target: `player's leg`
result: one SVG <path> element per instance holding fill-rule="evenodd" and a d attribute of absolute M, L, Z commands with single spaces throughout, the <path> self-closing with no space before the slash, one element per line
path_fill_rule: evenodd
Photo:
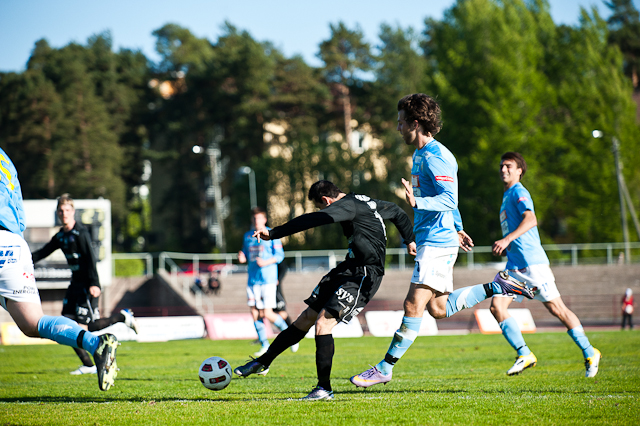
<path fill-rule="evenodd" d="M 307 308 L 292 325 L 278 335 L 273 342 L 268 348 L 265 353 L 253 360 L 241 366 L 237 367 L 234 371 L 238 376 L 246 377 L 252 374 L 258 374 L 265 375 L 269 372 L 269 367 L 274 360 L 278 356 L 288 348 L 300 342 L 305 336 L 317 319 L 318 313 L 311 308 Z"/>
<path fill-rule="evenodd" d="M 82 329 L 86 330 L 93 317 L 93 311 L 89 301 L 86 297 L 86 293 L 83 289 L 70 286 L 67 290 L 63 302 L 63 307 L 61 315 L 79 324 Z M 74 347 L 73 350 L 81 361 L 82 365 L 77 369 L 71 372 L 72 375 L 89 374 L 93 374 L 97 373 L 97 369 L 94 365 L 88 352 L 81 348 Z"/>
<path fill-rule="evenodd" d="M 599 350 L 593 347 L 585 333 L 583 328 L 577 316 L 570 310 L 565 305 L 561 297 L 558 297 L 550 301 L 544 303 L 551 314 L 555 316 L 567 327 L 569 335 L 581 350 L 585 361 L 585 368 L 586 370 L 585 377 L 595 377 L 598 371 L 600 362 L 602 355 Z"/>
<path fill-rule="evenodd" d="M 88 324 L 88 330 L 93 332 L 94 331 L 98 331 L 120 322 L 124 323 L 126 326 L 130 328 L 137 334 L 138 332 L 137 322 L 136 321 L 133 312 L 129 309 L 123 309 L 118 312 L 113 314 L 109 317 L 96 319 L 92 321 Z"/>
<path fill-rule="evenodd" d="M 508 312 L 508 307 L 513 301 L 512 297 L 495 296 L 492 299 L 490 310 L 496 320 L 499 324 L 503 335 L 510 345 L 516 350 L 517 354 L 514 365 L 507 371 L 507 375 L 513 375 L 518 374 L 525 369 L 536 366 L 537 359 L 526 344 L 520 329 L 516 321 Z"/>
<path fill-rule="evenodd" d="M 316 323 L 316 333 L 315 337 L 316 349 L 316 366 L 318 381 L 316 387 L 305 397 L 301 399 L 311 401 L 334 399 L 330 380 L 332 367 L 332 363 L 335 351 L 335 347 L 332 330 L 338 323 L 337 319 L 324 309 L 319 314 Z"/>
<path fill-rule="evenodd" d="M 269 341 L 268 343 L 266 328 L 260 315 L 260 309 L 264 309 L 264 305 L 262 299 L 262 293 L 260 284 L 253 286 L 247 286 L 247 301 L 254 323 L 254 325 L 261 347 L 260 351 L 256 352 L 255 356 L 259 356 L 265 352 L 269 346 Z"/>
<path fill-rule="evenodd" d="M 261 287 L 263 288 L 262 294 L 264 305 L 264 316 L 272 323 L 281 331 L 285 330 L 288 326 L 287 324 L 281 316 L 276 314 L 273 310 L 277 305 L 277 300 L 276 296 L 277 288 L 277 282 L 272 284 L 265 284 Z"/>

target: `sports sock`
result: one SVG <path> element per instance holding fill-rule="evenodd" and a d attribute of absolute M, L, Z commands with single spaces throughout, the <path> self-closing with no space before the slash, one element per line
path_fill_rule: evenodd
<path fill-rule="evenodd" d="M 274 323 L 274 324 L 278 329 L 282 331 L 286 329 L 288 326 L 284 319 L 278 315 L 276 315 L 276 320 Z"/>
<path fill-rule="evenodd" d="M 258 336 L 258 340 L 259 340 L 262 346 L 267 346 L 269 345 L 267 337 L 266 328 L 264 324 L 261 320 L 257 320 L 259 321 L 254 321 L 254 326 L 256 330 Z"/>
<path fill-rule="evenodd" d="M 107 318 L 101 318 L 93 321 L 88 324 L 88 328 L 91 332 L 104 329 L 109 326 L 119 322 L 125 322 L 125 316 L 121 313 L 117 313 Z"/>
<path fill-rule="evenodd" d="M 266 353 L 255 360 L 267 367 L 272 363 L 274 359 L 288 348 L 293 345 L 300 342 L 305 336 L 308 333 L 299 329 L 294 325 L 293 325 L 285 330 L 278 334 Z"/>
<path fill-rule="evenodd" d="M 316 364 L 318 380 L 318 385 L 327 391 L 332 391 L 330 380 L 332 365 L 332 361 L 335 350 L 334 340 L 332 334 L 315 336 L 316 348 Z"/>
<path fill-rule="evenodd" d="M 283 321 L 285 321 L 288 327 L 290 327 L 292 324 L 291 318 L 288 315 L 287 318 Z"/>
<path fill-rule="evenodd" d="M 400 327 L 395 333 L 390 346 L 384 359 L 375 366 L 385 375 L 391 374 L 393 368 L 395 364 L 404 354 L 415 340 L 416 339 L 421 325 L 422 317 L 410 317 L 404 316 Z"/>
<path fill-rule="evenodd" d="M 42 316 L 38 323 L 38 332 L 40 337 L 49 339 L 64 345 L 84 349 L 93 354 L 97 348 L 99 343 L 99 337 L 83 329 L 74 321 L 68 318 L 60 316 Z"/>
<path fill-rule="evenodd" d="M 524 356 L 532 353 L 526 344 L 520 329 L 516 320 L 512 317 L 510 317 L 505 320 L 499 323 L 502 333 L 505 338 L 509 343 L 517 352 L 517 356 Z"/>
<path fill-rule="evenodd" d="M 493 295 L 495 291 L 498 293 L 501 291 L 499 285 L 492 283 L 488 284 L 482 284 L 460 288 L 449 294 L 446 304 L 446 316 L 449 317 L 462 310 L 471 307 Z"/>
<path fill-rule="evenodd" d="M 592 357 L 595 353 L 594 349 L 589 340 L 585 334 L 582 326 L 579 326 L 567 331 L 567 333 L 571 336 L 575 343 L 579 346 L 583 353 L 584 358 Z"/>
<path fill-rule="evenodd" d="M 92 367 L 94 365 L 87 351 L 77 348 L 73 348 L 76 353 L 82 362 L 84 366 L 88 367 Z"/>

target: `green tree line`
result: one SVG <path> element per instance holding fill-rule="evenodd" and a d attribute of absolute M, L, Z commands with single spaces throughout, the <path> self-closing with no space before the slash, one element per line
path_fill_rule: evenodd
<path fill-rule="evenodd" d="M 440 20 L 426 19 L 421 29 L 382 25 L 375 43 L 365 40 L 362 31 L 339 22 L 330 25 L 330 37 L 319 44 L 317 55 L 324 65 L 312 68 L 299 56 L 287 57 L 269 42 L 255 40 L 249 33 L 226 22 L 218 40 L 201 39 L 177 24 L 167 24 L 153 32 L 160 60 L 155 64 L 138 51 L 124 49 L 114 52 L 109 31 L 93 36 L 85 43 L 53 48 L 44 40 L 37 41 L 24 72 L 0 74 L 0 145 L 10 154 L 19 171 L 25 199 L 54 198 L 66 191 L 76 198 L 109 198 L 113 204 L 114 246 L 119 250 L 207 252 L 220 249 L 208 231 L 212 208 L 210 163 L 206 151 L 215 140 L 221 155 L 221 191 L 228 199 L 228 215 L 223 223 L 227 251 L 237 251 L 250 220 L 249 183 L 238 168 L 249 165 L 256 175 L 258 205 L 269 208 L 272 227 L 313 207 L 305 198 L 309 185 L 318 179 L 330 179 L 344 189 L 396 202 L 409 210 L 401 197 L 400 178 L 408 177 L 411 151 L 396 133 L 397 100 L 408 93 L 423 92 L 436 97 L 442 108 L 444 125 L 437 139 L 450 148 L 459 162 L 460 207 L 466 230 L 479 245 L 488 245 L 499 238 L 498 210 L 503 192 L 497 169 L 504 151 L 520 151 L 530 166 L 523 182 L 534 196 L 542 239 L 547 243 L 620 241 L 618 192 L 611 143 L 613 136 L 619 140 L 624 176 L 636 208 L 640 211 L 640 132 L 633 94 L 638 85 L 638 58 L 640 54 L 640 19 L 630 0 L 604 2 L 613 12 L 607 22 L 594 10 L 582 10 L 578 26 L 555 25 L 546 0 L 458 0 Z M 291 248 L 333 248 L 345 246 L 338 226 L 294 236 L 286 244 Z M 594 128 L 605 132 L 602 140 L 591 137 Z M 400 238 L 392 232 L 389 245 L 397 246 Z M 141 189 L 144 183 L 151 189 L 148 199 Z M 144 172 L 151 164 L 151 178 Z"/>

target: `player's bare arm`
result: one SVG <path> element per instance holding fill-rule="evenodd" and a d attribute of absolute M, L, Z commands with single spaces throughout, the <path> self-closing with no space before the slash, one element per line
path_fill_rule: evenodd
<path fill-rule="evenodd" d="M 415 208 L 416 204 L 415 197 L 414 198 L 413 188 L 410 182 L 402 178 L 402 180 L 401 181 L 405 188 L 405 196 L 407 201 L 411 206 Z"/>
<path fill-rule="evenodd" d="M 523 219 L 515 230 L 503 238 L 495 242 L 494 243 L 492 249 L 493 254 L 497 255 L 501 255 L 507 248 L 511 242 L 515 240 L 537 225 L 537 219 L 534 212 L 530 210 L 528 210 L 523 213 Z"/>
<path fill-rule="evenodd" d="M 270 234 L 268 229 L 264 229 L 260 230 L 256 230 L 253 235 L 253 237 L 257 238 L 259 242 L 261 239 L 266 240 L 271 240 Z"/>
<path fill-rule="evenodd" d="M 407 245 L 407 252 L 409 255 L 416 256 L 417 254 L 417 247 L 415 242 L 412 242 Z"/>
<path fill-rule="evenodd" d="M 460 230 L 459 232 L 458 230 L 459 245 L 462 250 L 466 252 L 467 252 L 471 251 L 474 246 L 473 240 L 471 238 L 464 230 Z"/>

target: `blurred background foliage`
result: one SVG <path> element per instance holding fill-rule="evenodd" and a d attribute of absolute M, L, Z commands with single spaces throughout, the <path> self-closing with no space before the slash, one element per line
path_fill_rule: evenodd
<path fill-rule="evenodd" d="M 635 208 L 640 210 L 640 132 L 638 125 L 640 20 L 631 0 L 613 0 L 604 3 L 613 11 L 607 22 L 594 10 L 582 10 L 578 26 L 555 25 L 546 0 L 459 0 L 440 20 L 426 19 L 423 28 L 405 28 L 383 25 L 374 44 L 364 40 L 362 31 L 339 22 L 330 25 L 331 36 L 317 47 L 323 67 L 310 67 L 300 56 L 286 57 L 268 41 L 259 41 L 227 22 L 218 40 L 199 39 L 186 28 L 169 23 L 153 32 L 161 60 L 154 64 L 138 51 L 123 49 L 114 53 L 110 32 L 96 34 L 83 45 L 72 43 L 56 50 L 44 40 L 37 41 L 24 73 L 0 73 L 0 144 L 17 166 L 25 199 L 53 198 L 67 191 L 75 198 L 108 198 L 112 201 L 115 251 L 219 251 L 207 230 L 211 173 L 207 149 L 214 140 L 221 153 L 221 192 L 229 199 L 224 227 L 227 251 L 237 251 L 251 220 L 248 177 L 236 171 L 248 165 L 256 174 L 258 205 L 269 208 L 272 227 L 313 208 L 306 200 L 307 187 L 317 179 L 330 179 L 343 189 L 393 201 L 410 211 L 399 195 L 400 177 L 408 177 L 411 151 L 396 133 L 397 100 L 408 93 L 425 92 L 439 99 L 445 124 L 437 139 L 450 148 L 459 162 L 460 208 L 466 229 L 478 245 L 489 245 L 500 237 L 498 214 L 503 190 L 497 170 L 502 152 L 520 151 L 530 165 L 523 182 L 533 195 L 543 243 L 621 241 L 622 235 L 612 140 L 618 138 L 624 174 Z M 332 226 L 289 239 L 288 248 L 338 248 L 346 246 L 339 226 Z M 398 234 L 390 227 L 390 246 L 399 246 Z M 360 142 L 367 136 L 372 143 L 353 147 L 354 134 Z M 604 138 L 592 138 L 594 128 L 603 131 Z"/>

